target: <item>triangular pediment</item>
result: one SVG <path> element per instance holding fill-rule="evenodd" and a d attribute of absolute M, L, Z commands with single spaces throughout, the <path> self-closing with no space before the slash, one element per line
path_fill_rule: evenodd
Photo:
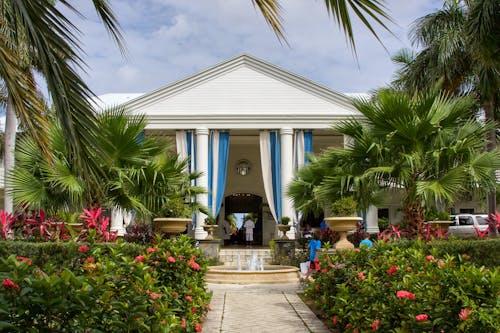
<path fill-rule="evenodd" d="M 125 104 L 132 113 L 146 114 L 150 119 L 159 118 L 165 121 L 198 118 L 215 119 L 219 122 L 226 118 L 241 117 L 250 117 L 256 120 L 260 118 L 264 120 L 270 117 L 318 117 L 324 121 L 325 117 L 330 118 L 345 118 L 356 114 L 349 98 L 304 78 L 286 71 L 249 55 L 242 55 L 194 75 L 143 95 Z"/>

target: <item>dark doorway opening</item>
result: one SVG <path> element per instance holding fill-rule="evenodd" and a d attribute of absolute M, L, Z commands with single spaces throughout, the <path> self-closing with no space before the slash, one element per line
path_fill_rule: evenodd
<path fill-rule="evenodd" d="M 252 214 L 255 219 L 255 225 L 253 237 L 254 239 L 253 245 L 262 245 L 263 236 L 262 215 L 262 197 L 249 193 L 238 193 L 225 197 L 225 219 L 229 214 L 234 214 L 237 218 L 238 233 L 235 239 L 236 245 L 245 245 L 245 231 L 241 225 L 245 215 Z"/>

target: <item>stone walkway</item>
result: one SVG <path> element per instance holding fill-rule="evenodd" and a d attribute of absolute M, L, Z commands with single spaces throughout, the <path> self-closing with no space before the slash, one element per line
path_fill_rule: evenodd
<path fill-rule="evenodd" d="M 204 332 L 213 333 L 217 332 L 246 333 L 326 333 L 330 332 L 325 326 L 298 297 L 299 286 L 295 284 L 281 285 L 260 285 L 208 284 L 208 288 L 213 291 L 211 305 L 212 311 L 209 311 L 207 319 L 204 324 Z"/>

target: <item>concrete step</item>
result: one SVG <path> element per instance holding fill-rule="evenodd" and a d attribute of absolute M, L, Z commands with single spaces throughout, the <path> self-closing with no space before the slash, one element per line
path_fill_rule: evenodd
<path fill-rule="evenodd" d="M 243 249 L 239 248 L 237 249 L 221 249 L 219 253 L 219 261 L 227 265 L 232 265 L 236 266 L 238 263 L 238 257 L 241 264 L 246 265 L 247 260 L 251 259 L 255 255 L 259 261 L 261 257 L 266 265 L 272 263 L 271 249 L 260 249 L 262 248 L 257 249 L 247 248 Z"/>

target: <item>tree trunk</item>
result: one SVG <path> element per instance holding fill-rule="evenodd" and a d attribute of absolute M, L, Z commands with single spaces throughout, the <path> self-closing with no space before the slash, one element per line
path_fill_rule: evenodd
<path fill-rule="evenodd" d="M 404 200 L 403 205 L 404 205 L 403 210 L 405 220 L 407 223 L 407 228 L 411 236 L 417 236 L 422 234 L 422 227 L 424 219 L 423 218 L 423 209 L 419 201 L 415 199 L 416 200 L 410 200 L 408 195 Z"/>
<path fill-rule="evenodd" d="M 4 162 L 4 187 L 5 191 L 4 202 L 4 208 L 5 212 L 9 213 L 13 213 L 13 200 L 12 195 L 10 192 L 11 189 L 7 186 L 8 182 L 9 174 L 14 167 L 15 163 L 15 147 L 17 124 L 17 119 L 13 104 L 12 104 L 10 100 L 7 103 L 6 117 L 5 132 L 5 139 Z"/>
<path fill-rule="evenodd" d="M 491 216 L 495 214 L 496 210 L 496 190 L 494 189 L 487 193 L 487 197 L 488 215 Z M 485 115 L 486 120 L 495 121 L 494 110 L 494 105 L 493 100 L 490 99 L 483 102 L 483 108 Z M 496 127 L 488 132 L 487 137 L 486 151 L 494 151 L 497 145 L 496 142 Z M 497 234 L 497 228 L 495 223 L 490 218 L 489 229 L 489 234 L 493 236 Z"/>

